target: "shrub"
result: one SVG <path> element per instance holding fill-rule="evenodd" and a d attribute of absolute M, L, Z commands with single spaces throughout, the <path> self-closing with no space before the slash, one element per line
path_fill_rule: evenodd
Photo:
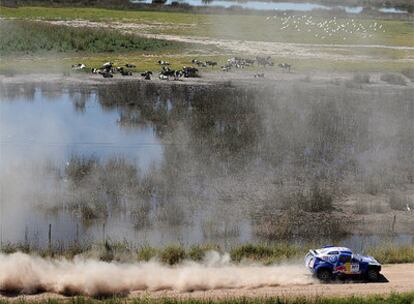
<path fill-rule="evenodd" d="M 186 215 L 185 211 L 182 206 L 175 202 L 167 201 L 157 209 L 157 219 L 163 223 L 167 223 L 172 226 L 178 226 L 182 225 L 186 223 Z"/>
<path fill-rule="evenodd" d="M 405 196 L 394 191 L 390 194 L 389 201 L 390 208 L 393 210 L 398 210 L 402 211 L 406 210 L 407 205 L 411 207 L 411 203 L 409 199 Z"/>
<path fill-rule="evenodd" d="M 353 77 L 352 81 L 355 83 L 363 84 L 367 84 L 370 83 L 370 75 L 366 73 L 357 73 L 353 75 Z"/>
<path fill-rule="evenodd" d="M 195 245 L 190 248 L 188 252 L 188 256 L 191 260 L 196 261 L 200 261 L 204 259 L 206 252 L 211 251 L 218 251 L 220 250 L 219 246 L 215 245 L 206 244 L 204 245 Z"/>
<path fill-rule="evenodd" d="M 93 156 L 88 157 L 82 156 L 72 155 L 65 169 L 65 175 L 75 184 L 79 184 L 85 177 L 91 173 L 93 169 L 97 166 L 98 162 L 97 158 Z"/>
<path fill-rule="evenodd" d="M 131 219 L 134 224 L 134 228 L 136 229 L 140 229 L 148 227 L 152 224 L 149 217 L 151 210 L 151 205 L 150 205 L 147 200 L 146 202 L 142 202 L 139 206 L 135 207 L 133 211 L 131 211 Z"/>
<path fill-rule="evenodd" d="M 320 186 L 316 184 L 314 184 L 309 191 L 304 192 L 300 191 L 297 191 L 286 195 L 282 195 L 281 204 L 282 209 L 295 209 L 302 210 L 308 212 L 325 212 L 333 210 L 333 196 L 329 189 Z"/>
<path fill-rule="evenodd" d="M 293 245 L 290 245 L 286 243 L 280 243 L 274 245 L 248 244 L 243 245 L 231 249 L 230 254 L 231 259 L 235 262 L 239 262 L 245 259 L 261 262 L 267 264 L 278 262 L 286 259 L 299 256 L 305 253 L 305 250 Z"/>
<path fill-rule="evenodd" d="M 316 212 L 324 212 L 333 210 L 333 197 L 331 193 L 328 189 L 324 188 L 322 188 L 318 185 L 314 185 L 311 189 L 311 194 L 309 199 L 308 200 L 307 205 L 305 211 Z"/>
<path fill-rule="evenodd" d="M 161 251 L 159 255 L 160 261 L 166 264 L 173 265 L 174 265 L 179 263 L 186 258 L 186 253 L 184 248 L 180 246 L 168 246 Z"/>
<path fill-rule="evenodd" d="M 148 261 L 156 257 L 158 252 L 157 249 L 154 248 L 149 246 L 144 246 L 137 250 L 137 257 L 138 261 Z"/>
<path fill-rule="evenodd" d="M 413 81 L 414 81 L 414 68 L 406 68 L 402 70 L 401 73 L 408 78 Z"/>
<path fill-rule="evenodd" d="M 230 256 L 233 261 L 239 262 L 243 259 L 262 260 L 260 259 L 272 257 L 271 256 L 273 255 L 273 250 L 269 247 L 261 245 L 246 244 L 232 249 L 230 252 Z"/>
<path fill-rule="evenodd" d="M 402 75 L 393 73 L 385 73 L 387 74 L 382 74 L 380 78 L 381 80 L 390 84 L 397 85 L 406 85 L 406 81 L 404 77 Z"/>
<path fill-rule="evenodd" d="M 113 242 L 109 240 L 107 240 L 102 244 L 98 244 L 96 248 L 99 253 L 99 259 L 103 261 L 119 261 L 128 260 L 129 262 L 131 255 L 131 246 L 126 241 L 120 242 Z"/>
<path fill-rule="evenodd" d="M 358 214 L 366 214 L 381 213 L 385 213 L 390 210 L 387 210 L 386 206 L 380 202 L 376 201 L 377 202 L 358 202 L 355 207 L 355 213 Z"/>
<path fill-rule="evenodd" d="M 369 248 L 366 253 L 373 256 L 382 263 L 388 264 L 389 263 L 412 263 L 414 260 L 414 246 L 395 246 L 395 244 L 385 244 L 385 245 Z"/>

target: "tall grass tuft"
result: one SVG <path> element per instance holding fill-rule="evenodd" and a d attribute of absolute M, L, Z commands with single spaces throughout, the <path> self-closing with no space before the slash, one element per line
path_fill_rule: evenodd
<path fill-rule="evenodd" d="M 166 264 L 171 265 L 177 264 L 186 258 L 186 252 L 184 248 L 180 246 L 176 245 L 172 245 L 165 248 L 160 252 L 159 257 L 161 261 L 162 262 Z"/>
<path fill-rule="evenodd" d="M 373 256 L 383 264 L 404 263 L 412 263 L 414 260 L 414 246 L 396 246 L 392 244 L 385 244 L 385 245 L 369 248 L 366 253 Z"/>
<path fill-rule="evenodd" d="M 231 249 L 230 254 L 231 259 L 236 262 L 240 262 L 244 260 L 249 260 L 259 262 L 263 262 L 267 264 L 278 262 L 292 258 L 300 257 L 302 255 L 307 251 L 296 246 L 281 243 L 276 245 L 269 246 L 269 245 L 254 244 L 250 244 L 242 245 L 238 247 Z"/>

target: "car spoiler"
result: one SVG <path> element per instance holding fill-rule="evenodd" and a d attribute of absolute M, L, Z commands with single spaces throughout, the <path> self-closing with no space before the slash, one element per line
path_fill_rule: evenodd
<path fill-rule="evenodd" d="M 314 259 L 317 258 L 318 253 L 315 250 L 311 249 L 306 255 L 304 261 L 305 259 L 305 264 L 307 267 L 311 267 L 309 266 L 311 261 L 312 260 Z"/>
<path fill-rule="evenodd" d="M 310 254 L 314 256 L 317 256 L 318 254 L 318 252 L 316 250 L 312 249 L 308 251 L 310 252 L 307 254 Z"/>

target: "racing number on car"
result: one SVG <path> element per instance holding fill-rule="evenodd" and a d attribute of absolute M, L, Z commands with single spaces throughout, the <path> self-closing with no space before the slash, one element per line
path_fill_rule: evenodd
<path fill-rule="evenodd" d="M 351 263 L 351 273 L 358 273 L 359 271 L 359 263 Z"/>

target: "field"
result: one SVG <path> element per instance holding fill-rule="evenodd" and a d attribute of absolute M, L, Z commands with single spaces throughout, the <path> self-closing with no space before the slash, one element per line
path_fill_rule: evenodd
<path fill-rule="evenodd" d="M 110 60 L 121 63 L 126 61 L 138 64 L 140 70 L 152 70 L 157 69 L 156 61 L 160 59 L 168 60 L 176 67 L 191 64 L 191 60 L 195 58 L 217 61 L 222 64 L 231 56 L 247 55 L 253 57 L 260 55 L 270 55 L 277 62 L 289 62 L 293 64 L 296 71 L 312 71 L 316 70 L 333 72 L 378 71 L 388 71 L 399 72 L 404 68 L 414 67 L 414 27 L 412 21 L 367 19 L 359 18 L 331 18 L 306 15 L 276 15 L 272 17 L 248 15 L 208 15 L 173 12 L 138 11 L 128 11 L 91 8 L 67 8 L 21 7 L 16 9 L 1 8 L 0 17 L 10 19 L 7 29 L 8 33 L 0 34 L 0 39 L 7 42 L 2 49 L 3 57 L 9 53 L 14 54 L 0 61 L 0 71 L 11 74 L 20 71 L 25 73 L 44 69 L 57 72 L 65 71 L 74 63 L 82 62 L 90 66 L 98 66 L 103 62 Z M 21 27 L 31 28 L 32 39 L 21 39 Z M 59 44 L 54 43 L 59 28 L 68 33 Z M 42 20 L 43 24 L 31 24 L 27 20 Z M 108 41 L 98 45 L 93 41 L 94 37 L 100 37 L 99 41 Z M 33 65 L 25 65 L 26 60 L 35 61 Z M 130 39 L 131 35 L 142 37 L 138 44 L 138 38 Z M 39 34 L 43 34 L 43 39 L 34 40 Z M 74 27 L 77 31 L 71 31 L 65 26 Z M 27 21 L 17 23 L 16 19 Z"/>
<path fill-rule="evenodd" d="M 414 27 L 412 21 L 341 18 L 335 18 L 338 25 L 345 24 L 350 30 L 353 23 L 370 30 L 370 25 L 375 23 L 384 25 L 379 29 L 365 32 L 375 34 L 370 37 L 357 32 L 353 36 L 352 33 L 342 32 L 343 35 L 334 35 L 321 39 L 320 35 L 324 33 L 324 27 L 309 24 L 304 31 L 306 21 L 310 15 L 302 14 L 292 15 L 290 20 L 296 19 L 298 27 L 292 26 L 282 31 L 283 23 L 289 16 L 275 15 L 275 17 L 234 15 L 208 15 L 184 13 L 164 12 L 129 11 L 88 8 L 58 8 L 36 7 L 22 7 L 16 9 L 2 8 L 0 16 L 4 18 L 10 18 L 58 21 L 84 20 L 103 23 L 120 22 L 128 24 L 139 24 L 143 26 L 142 31 L 149 34 L 167 34 L 187 36 L 219 38 L 228 39 L 291 43 L 338 44 L 351 44 L 356 45 L 360 44 L 414 47 Z M 316 24 L 333 19 L 324 17 L 313 17 L 312 21 Z M 311 28 L 311 32 L 306 31 Z M 315 34 L 320 34 L 316 38 Z M 344 41 L 344 37 L 349 38 Z"/>

